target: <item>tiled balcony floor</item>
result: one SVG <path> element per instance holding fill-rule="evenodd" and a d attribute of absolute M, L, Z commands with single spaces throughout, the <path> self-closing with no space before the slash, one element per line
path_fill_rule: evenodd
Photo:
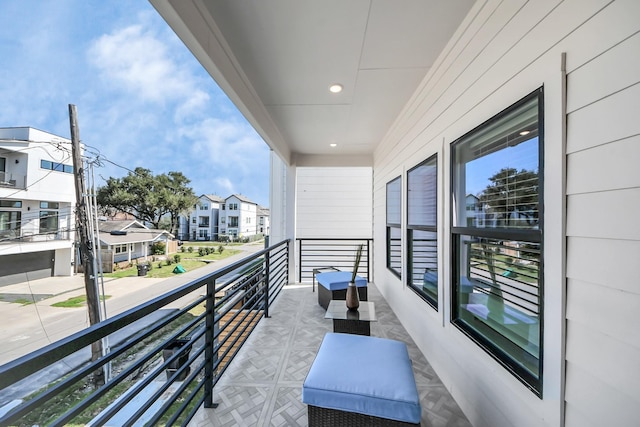
<path fill-rule="evenodd" d="M 313 293 L 310 285 L 290 285 L 285 287 L 270 310 L 271 317 L 262 320 L 214 389 L 214 401 L 220 405 L 215 409 L 201 408 L 191 422 L 190 426 L 307 426 L 307 408 L 301 401 L 301 387 L 325 333 L 332 330 L 332 321 L 324 319 L 324 311 L 317 303 L 317 293 Z M 371 324 L 371 335 L 399 340 L 408 345 L 422 407 L 422 426 L 437 427 L 457 427 L 470 426 L 468 421 L 422 354 L 417 348 L 373 283 L 369 284 L 368 299 L 375 302 L 378 321 Z"/>

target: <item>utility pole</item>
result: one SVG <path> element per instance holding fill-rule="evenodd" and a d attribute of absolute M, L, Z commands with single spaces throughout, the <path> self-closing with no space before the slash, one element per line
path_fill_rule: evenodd
<path fill-rule="evenodd" d="M 78 231 L 80 256 L 83 266 L 85 287 L 90 326 L 100 322 L 100 311 L 98 291 L 94 277 L 95 273 L 92 247 L 93 243 L 88 234 L 89 226 L 89 212 L 85 197 L 86 191 L 84 175 L 84 165 L 81 157 L 79 131 L 77 121 L 76 105 L 69 104 L 69 110 L 73 165 L 75 180 L 76 204 L 76 226 Z M 102 357 L 102 342 L 98 340 L 92 344 L 92 362 Z M 97 370 L 94 374 L 94 380 L 96 384 L 104 384 L 103 370 Z"/>

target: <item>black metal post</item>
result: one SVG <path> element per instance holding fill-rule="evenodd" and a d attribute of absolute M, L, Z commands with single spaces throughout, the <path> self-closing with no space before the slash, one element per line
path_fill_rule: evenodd
<path fill-rule="evenodd" d="M 285 271 L 286 273 L 286 279 L 285 283 L 288 284 L 289 282 L 289 264 L 290 266 L 289 259 L 289 255 L 291 251 L 290 249 L 290 245 L 293 244 L 295 245 L 295 241 L 291 241 L 293 242 L 287 244 L 286 247 L 286 267 Z"/>
<path fill-rule="evenodd" d="M 299 240 L 299 249 L 298 253 L 299 257 L 299 283 L 302 283 L 302 252 L 303 254 L 302 245 L 302 240 Z"/>
<path fill-rule="evenodd" d="M 371 281 L 370 268 L 370 255 L 371 257 L 370 250 L 370 241 L 368 238 L 366 242 L 367 244 L 367 280 L 370 281 Z"/>
<path fill-rule="evenodd" d="M 207 283 L 206 316 L 205 319 L 206 328 L 205 337 L 205 367 L 204 390 L 204 408 L 215 408 L 219 405 L 213 403 L 213 386 L 214 374 L 213 367 L 215 362 L 214 359 L 214 338 L 215 316 L 215 278 L 211 282 Z"/>
<path fill-rule="evenodd" d="M 265 288 L 264 295 L 264 317 L 269 319 L 269 299 L 270 277 L 270 251 L 265 253 L 265 267 L 264 290 Z"/>

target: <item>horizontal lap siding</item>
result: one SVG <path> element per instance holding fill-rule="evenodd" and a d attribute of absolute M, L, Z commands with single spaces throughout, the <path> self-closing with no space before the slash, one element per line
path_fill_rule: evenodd
<path fill-rule="evenodd" d="M 640 209 L 640 44 L 640 2 L 618 1 L 604 10 L 589 26 L 595 29 L 584 36 L 586 45 L 590 40 L 599 45 L 591 51 L 591 57 L 583 50 L 579 61 L 568 56 L 567 101 L 567 258 L 566 425 L 583 427 L 606 425 L 627 426 L 636 425 L 640 416 L 640 322 L 640 281 L 637 270 L 640 259 L 640 230 L 638 213 Z"/>
<path fill-rule="evenodd" d="M 562 1 L 479 1 L 376 150 L 374 158 L 374 218 L 376 243 L 375 264 L 378 285 L 411 334 L 437 370 L 475 426 L 517 426 L 561 425 L 563 416 L 567 425 L 602 425 L 607 418 L 611 425 L 623 425 L 638 412 L 638 334 L 638 280 L 633 269 L 640 261 L 640 228 L 637 214 L 640 210 L 640 54 L 640 3 L 636 0 L 570 0 Z M 544 83 L 546 126 L 545 151 L 555 154 L 554 161 L 546 164 L 545 176 L 562 176 L 558 165 L 566 161 L 566 212 L 557 210 L 558 199 L 546 224 L 558 223 L 566 213 L 567 261 L 566 413 L 561 415 L 551 393 L 541 401 L 449 324 L 450 249 L 449 237 L 450 143 Z M 439 156 L 443 190 L 438 200 L 440 213 L 440 252 L 443 264 L 444 304 L 439 314 L 431 311 L 395 277 L 385 273 L 385 184 L 402 173 L 406 185 L 406 171 L 436 152 Z M 567 156 L 558 161 L 562 138 L 557 126 L 563 117 L 558 106 L 562 94 L 558 87 L 561 53 L 567 54 Z M 545 324 L 545 336 L 561 336 L 560 313 L 555 324 Z M 545 288 L 555 290 L 565 286 L 560 274 L 546 279 Z M 553 256 L 556 270 L 562 265 L 562 250 L 550 247 L 545 256 Z M 547 342 L 546 354 L 558 354 L 559 339 Z M 544 182 L 548 190 L 563 185 L 556 179 Z M 559 375 L 544 380 L 560 384 Z M 557 356 L 550 364 L 561 365 L 563 360 Z M 592 367 L 600 357 L 601 367 Z M 625 370 L 634 372 L 625 377 Z"/>
<path fill-rule="evenodd" d="M 372 220 L 372 175 L 371 168 L 366 167 L 358 168 L 331 168 L 299 167 L 296 172 L 296 237 L 301 238 L 319 238 L 323 237 L 340 238 L 371 238 L 372 234 L 371 224 Z"/>

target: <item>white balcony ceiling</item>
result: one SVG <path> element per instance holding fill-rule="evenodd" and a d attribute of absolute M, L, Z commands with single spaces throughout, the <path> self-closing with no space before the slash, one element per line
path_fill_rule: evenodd
<path fill-rule="evenodd" d="M 149 0 L 269 145 L 287 162 L 303 163 L 312 157 L 326 164 L 370 164 L 373 152 L 471 8 L 474 0 Z M 338 94 L 329 93 L 328 87 L 334 83 L 342 84 L 345 90 Z"/>

